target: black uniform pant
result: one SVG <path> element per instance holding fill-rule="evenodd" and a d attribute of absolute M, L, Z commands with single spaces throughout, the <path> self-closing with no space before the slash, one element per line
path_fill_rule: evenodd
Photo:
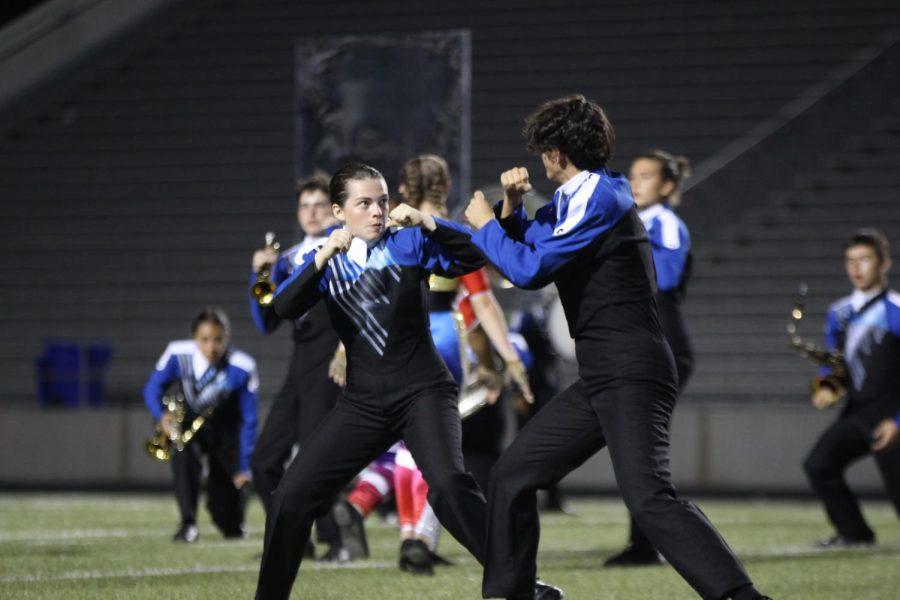
<path fill-rule="evenodd" d="M 702 512 L 693 504 L 678 498 L 670 481 L 668 425 L 675 399 L 674 389 L 669 385 L 650 382 L 629 384 L 618 387 L 591 387 L 581 379 L 555 398 L 526 425 L 495 466 L 489 493 L 488 527 L 483 597 L 533 598 L 539 531 L 536 490 L 554 484 L 606 445 L 609 450 L 618 485 L 628 509 L 653 543 L 673 566 L 702 597 L 717 600 L 738 587 L 751 583 L 748 576 L 728 546 Z"/>
<path fill-rule="evenodd" d="M 244 494 L 234 486 L 231 473 L 224 466 L 214 453 L 208 453 L 207 508 L 214 523 L 226 537 L 243 535 L 243 528 L 245 504 Z M 201 485 L 202 465 L 201 458 L 205 450 L 203 440 L 195 438 L 183 451 L 173 453 L 171 460 L 175 493 L 181 517 L 182 524 L 196 524 L 197 518 L 196 514 Z"/>
<path fill-rule="evenodd" d="M 829 427 L 818 440 L 804 463 L 804 469 L 815 492 L 823 502 L 827 515 L 839 534 L 850 540 L 874 540 L 874 533 L 864 519 L 858 502 L 845 480 L 844 473 L 851 464 L 863 458 L 871 452 L 871 433 L 878 420 L 845 414 Z M 883 479 L 888 497 L 900 515 L 900 446 L 895 446 L 884 451 L 875 453 L 874 457 Z"/>
<path fill-rule="evenodd" d="M 660 317 L 666 339 L 673 353 L 678 379 L 678 390 L 679 396 L 686 386 L 694 368 L 694 357 L 692 345 L 686 331 L 678 303 L 665 295 L 661 295 L 659 299 Z M 641 554 L 648 555 L 655 551 L 653 545 L 636 520 L 631 516 L 630 521 L 630 542 L 634 551 Z"/>
<path fill-rule="evenodd" d="M 258 599 L 272 600 L 288 598 L 302 558 L 304 539 L 308 536 L 313 519 L 328 510 L 333 496 L 368 464 L 389 448 L 395 441 L 402 438 L 413 455 L 429 486 L 429 501 L 439 520 L 479 561 L 483 561 L 485 509 L 485 499 L 471 475 L 465 471 L 460 446 L 460 422 L 455 385 L 441 385 L 413 393 L 350 400 L 342 397 L 291 464 L 275 493 L 272 509 L 267 516 L 265 542 L 256 595 Z"/>
<path fill-rule="evenodd" d="M 339 390 L 328 376 L 328 361 L 303 351 L 304 346 L 296 346 L 287 377 L 276 395 L 262 431 L 258 437 L 251 462 L 254 484 L 267 514 L 271 512 L 274 492 L 285 473 L 285 465 L 296 442 L 301 449 L 312 433 L 334 406 Z M 316 521 L 317 536 L 320 541 L 332 543 L 339 539 L 337 526 L 330 512 Z M 312 359 L 320 360 L 318 364 L 308 365 Z"/>

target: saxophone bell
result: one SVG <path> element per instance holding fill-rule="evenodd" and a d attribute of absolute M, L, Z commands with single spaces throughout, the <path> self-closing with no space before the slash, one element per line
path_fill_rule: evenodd
<path fill-rule="evenodd" d="M 836 350 L 831 350 L 806 340 L 799 335 L 799 325 L 804 315 L 805 304 L 808 290 L 806 282 L 800 284 L 798 295 L 795 298 L 791 314 L 792 319 L 787 326 L 788 341 L 789 347 L 796 351 L 803 357 L 819 365 L 830 369 L 831 374 L 826 376 L 817 376 L 812 379 L 811 386 L 813 393 L 823 386 L 833 388 L 839 400 L 847 393 L 843 381 L 847 373 L 847 368 L 842 351 Z"/>
<path fill-rule="evenodd" d="M 168 422 L 168 432 L 160 423 L 156 427 L 155 434 L 145 442 L 144 448 L 151 458 L 161 462 L 169 462 L 176 451 L 182 451 L 193 438 L 211 414 L 211 409 L 203 415 L 195 416 L 188 424 L 188 406 L 180 389 L 171 391 L 163 397 L 162 402 L 166 410 L 172 417 Z"/>

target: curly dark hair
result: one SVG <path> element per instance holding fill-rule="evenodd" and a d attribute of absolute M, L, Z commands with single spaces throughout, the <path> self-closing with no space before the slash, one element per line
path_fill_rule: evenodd
<path fill-rule="evenodd" d="M 595 170 L 606 166 L 612 156 L 615 145 L 615 136 L 613 128 L 600 105 L 582 95 L 575 95 L 548 101 L 542 104 L 525 119 L 523 131 L 529 151 L 536 153 L 557 149 L 566 155 L 579 170 Z"/>

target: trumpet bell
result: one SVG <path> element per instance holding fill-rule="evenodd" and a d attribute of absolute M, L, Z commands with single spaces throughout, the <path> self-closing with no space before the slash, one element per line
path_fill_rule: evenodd
<path fill-rule="evenodd" d="M 270 305 L 274 297 L 275 287 L 270 281 L 264 280 L 259 280 L 252 285 L 252 294 L 259 304 L 265 306 Z"/>

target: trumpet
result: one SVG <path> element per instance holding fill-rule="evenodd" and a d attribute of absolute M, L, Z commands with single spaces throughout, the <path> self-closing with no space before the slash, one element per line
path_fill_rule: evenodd
<path fill-rule="evenodd" d="M 271 280 L 271 265 L 266 265 L 257 273 L 257 278 L 250 291 L 260 306 L 268 306 L 272 302 L 276 288 L 275 284 Z M 267 232 L 265 235 L 265 250 L 275 252 L 280 248 L 280 244 L 275 240 L 275 232 Z"/>
<path fill-rule="evenodd" d="M 813 392 L 823 385 L 834 389 L 839 399 L 843 397 L 846 391 L 843 382 L 847 372 L 847 366 L 842 352 L 838 350 L 830 350 L 814 343 L 803 339 L 799 334 L 799 325 L 804 315 L 805 304 L 808 291 L 808 287 L 805 282 L 800 284 L 798 295 L 795 298 L 791 316 L 792 320 L 788 323 L 787 328 L 789 347 L 796 351 L 802 356 L 821 366 L 829 367 L 831 374 L 827 376 L 817 376 L 812 381 Z"/>
<path fill-rule="evenodd" d="M 188 408 L 183 394 L 180 390 L 171 392 L 163 397 L 162 401 L 167 411 L 171 413 L 174 417 L 170 425 L 168 434 L 164 432 L 161 425 L 157 425 L 155 435 L 146 441 L 144 447 L 146 451 L 151 457 L 161 462 L 168 462 L 171 458 L 174 451 L 182 451 L 187 444 L 191 441 L 211 414 L 211 409 L 203 415 L 197 415 L 185 428 L 185 422 L 188 415 Z"/>

